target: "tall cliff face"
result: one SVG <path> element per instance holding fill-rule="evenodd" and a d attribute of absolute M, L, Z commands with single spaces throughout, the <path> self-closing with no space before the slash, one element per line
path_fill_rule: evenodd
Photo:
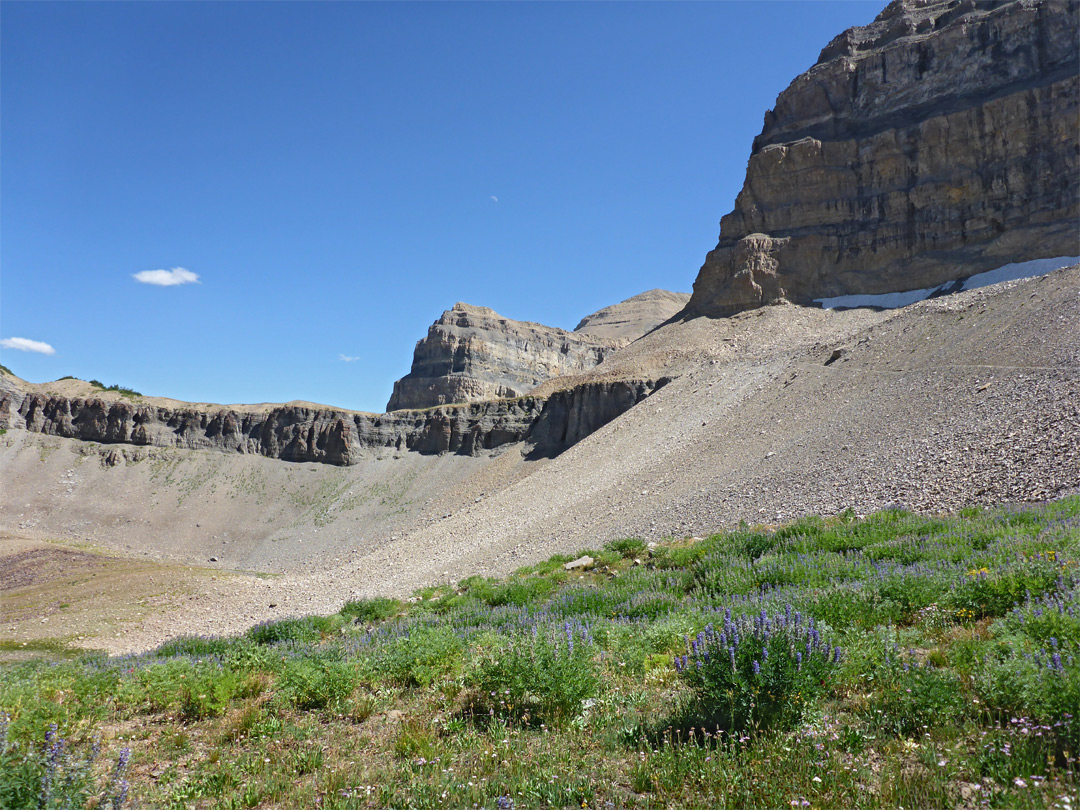
<path fill-rule="evenodd" d="M 925 288 L 1021 260 L 1075 254 L 1080 234 L 1080 140 L 1077 122 L 1080 111 L 1080 3 L 1057 0 L 894 0 L 871 25 L 846 31 L 824 48 L 817 64 L 798 78 L 779 96 L 752 148 L 745 183 L 733 212 L 722 218 L 719 244 L 706 256 L 688 309 L 694 314 L 728 315 L 782 298 L 806 305 L 819 298 L 851 294 L 874 294 Z"/>
<path fill-rule="evenodd" d="M 417 344 L 410 374 L 395 383 L 387 411 L 521 396 L 549 379 L 582 372 L 595 366 L 620 347 L 644 334 L 682 309 L 689 296 L 654 289 L 586 317 L 573 332 L 538 324 L 507 319 L 487 308 L 458 303 L 439 318 Z"/>

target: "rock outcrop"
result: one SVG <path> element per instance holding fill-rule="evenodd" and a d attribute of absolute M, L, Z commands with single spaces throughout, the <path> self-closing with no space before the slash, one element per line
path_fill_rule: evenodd
<path fill-rule="evenodd" d="M 637 404 L 666 381 L 638 381 L 587 383 L 544 397 L 527 396 L 376 415 L 294 404 L 247 410 L 204 406 L 170 407 L 115 398 L 68 396 L 25 390 L 0 373 L 0 426 L 89 442 L 255 454 L 291 462 L 313 462 L 344 466 L 391 453 L 414 452 L 429 455 L 453 454 L 471 456 L 519 442 L 527 443 L 526 451 L 548 456 L 557 454 Z"/>
<path fill-rule="evenodd" d="M 256 454 L 287 461 L 324 463 L 345 466 L 384 452 L 412 451 L 427 454 L 455 453 L 468 456 L 523 440 L 545 405 L 544 399 L 524 398 L 380 415 L 289 405 L 251 411 L 169 408 L 97 398 L 73 398 L 36 393 L 25 394 L 16 404 L 7 392 L 0 395 L 0 412 L 6 413 L 8 425 L 39 433 L 100 443 L 213 450 Z"/>
<path fill-rule="evenodd" d="M 637 380 L 597 381 L 585 382 L 573 387 L 554 392 L 547 400 L 543 409 L 529 433 L 527 440 L 531 447 L 529 454 L 530 458 L 553 457 L 573 445 L 627 411 L 670 381 L 667 377 L 655 381 Z"/>
<path fill-rule="evenodd" d="M 722 219 L 719 243 L 701 267 L 688 312 L 724 316 L 781 298 L 805 305 L 828 296 L 887 293 L 926 288 L 1018 261 L 1077 254 L 1080 210 L 1080 4 L 1058 0 L 894 0 L 870 25 L 844 31 L 823 50 L 816 65 L 799 77 L 779 96 L 752 148 L 744 186 L 733 211 Z"/>
<path fill-rule="evenodd" d="M 654 289 L 585 317 L 574 332 L 505 318 L 490 309 L 461 303 L 444 312 L 417 344 L 410 374 L 396 382 L 387 410 L 414 409 L 524 395 L 543 382 L 556 377 L 580 373 L 597 365 L 617 349 L 649 331 L 681 310 L 690 296 Z"/>
<path fill-rule="evenodd" d="M 520 396 L 549 378 L 579 372 L 597 365 L 616 348 L 614 341 L 577 335 L 561 329 L 504 318 L 489 308 L 457 303 L 429 328 L 427 336 L 417 343 L 410 373 L 396 382 L 387 407 L 387 411 Z"/>
<path fill-rule="evenodd" d="M 577 334 L 629 343 L 642 336 L 677 314 L 685 307 L 690 298 L 689 294 L 659 289 L 653 289 L 602 309 L 582 319 L 573 331 Z"/>

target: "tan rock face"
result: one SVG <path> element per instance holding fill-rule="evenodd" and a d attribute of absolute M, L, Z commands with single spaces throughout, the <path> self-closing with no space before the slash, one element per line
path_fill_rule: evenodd
<path fill-rule="evenodd" d="M 1075 254 L 1080 234 L 1080 128 L 1076 125 L 1080 111 L 1080 6 L 1074 2 L 1015 0 L 979 3 L 938 0 L 892 2 L 871 25 L 844 32 L 823 50 L 819 62 L 782 92 L 755 142 L 735 211 L 722 218 L 719 245 L 708 255 L 695 284 L 691 312 L 724 316 L 782 297 L 804 305 L 822 297 L 893 292 L 930 287 L 1016 261 Z"/>
<path fill-rule="evenodd" d="M 538 324 L 507 319 L 488 308 L 458 303 L 430 327 L 427 336 L 416 344 L 411 372 L 396 383 L 387 411 L 521 396 L 551 378 L 580 373 L 597 365 L 618 348 L 644 334 L 682 309 L 690 296 L 655 289 L 585 317 L 574 332 Z"/>
<path fill-rule="evenodd" d="M 635 340 L 681 311 L 690 299 L 690 294 L 654 289 L 632 297 L 620 303 L 602 309 L 582 319 L 575 328 L 575 333 L 600 338 L 607 338 L 629 342 Z"/>

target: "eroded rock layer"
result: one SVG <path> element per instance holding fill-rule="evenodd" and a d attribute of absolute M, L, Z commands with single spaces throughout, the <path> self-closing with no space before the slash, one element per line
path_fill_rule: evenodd
<path fill-rule="evenodd" d="M 534 323 L 506 319 L 488 308 L 459 303 L 446 312 L 429 328 L 427 336 L 417 343 L 410 373 L 396 382 L 387 409 L 393 411 L 524 395 L 540 384 L 555 377 L 576 374 L 596 366 L 618 348 L 645 334 L 681 310 L 690 296 L 653 289 L 585 317 L 574 332 Z"/>
<path fill-rule="evenodd" d="M 782 298 L 806 305 L 819 298 L 851 294 L 874 294 L 926 288 L 1013 262 L 1074 253 L 1080 237 L 1080 77 L 1080 3 L 1022 0 L 895 0 L 868 26 L 849 29 L 823 49 L 819 62 L 782 92 L 753 145 L 744 185 L 733 212 L 723 218 L 718 246 L 709 253 L 694 286 L 689 312 L 725 316 Z"/>
<path fill-rule="evenodd" d="M 554 456 L 629 409 L 663 383 L 633 380 L 580 386 L 545 397 L 522 397 L 376 415 L 293 404 L 250 410 L 210 407 L 170 407 L 98 397 L 72 397 L 24 390 L 0 373 L 0 426 L 101 444 L 164 447 L 253 454 L 294 462 L 313 462 L 344 466 L 389 453 L 410 452 L 432 455 L 473 455 L 523 441 L 531 451 Z"/>

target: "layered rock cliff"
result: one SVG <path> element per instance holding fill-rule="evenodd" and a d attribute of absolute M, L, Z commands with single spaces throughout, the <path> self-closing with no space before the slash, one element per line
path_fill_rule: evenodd
<path fill-rule="evenodd" d="M 26 390 L 0 372 L 0 426 L 107 445 L 120 444 L 255 454 L 291 462 L 312 462 L 348 466 L 374 456 L 399 452 L 470 455 L 524 441 L 530 451 L 550 456 L 562 451 L 636 404 L 663 383 L 633 380 L 583 385 L 545 397 L 522 397 L 376 415 L 296 404 L 244 409 L 194 405 L 172 407 L 105 396 L 74 396 Z"/>
<path fill-rule="evenodd" d="M 523 395 L 551 378 L 579 373 L 595 366 L 620 347 L 646 333 L 681 310 L 690 296 L 654 289 L 585 317 L 574 332 L 534 323 L 506 319 L 490 309 L 459 303 L 442 314 L 417 344 L 410 374 L 396 382 L 387 410 L 421 408 Z"/>
<path fill-rule="evenodd" d="M 824 48 L 817 63 L 781 93 L 754 143 L 744 184 L 732 212 L 722 219 L 719 243 L 702 266 L 689 307 L 690 313 L 725 316 L 782 298 L 804 305 L 828 296 L 887 293 L 930 287 L 1016 261 L 1075 254 L 1080 235 L 1080 78 L 1080 4 L 1058 0 L 894 0 L 870 25 L 845 31 Z"/>

